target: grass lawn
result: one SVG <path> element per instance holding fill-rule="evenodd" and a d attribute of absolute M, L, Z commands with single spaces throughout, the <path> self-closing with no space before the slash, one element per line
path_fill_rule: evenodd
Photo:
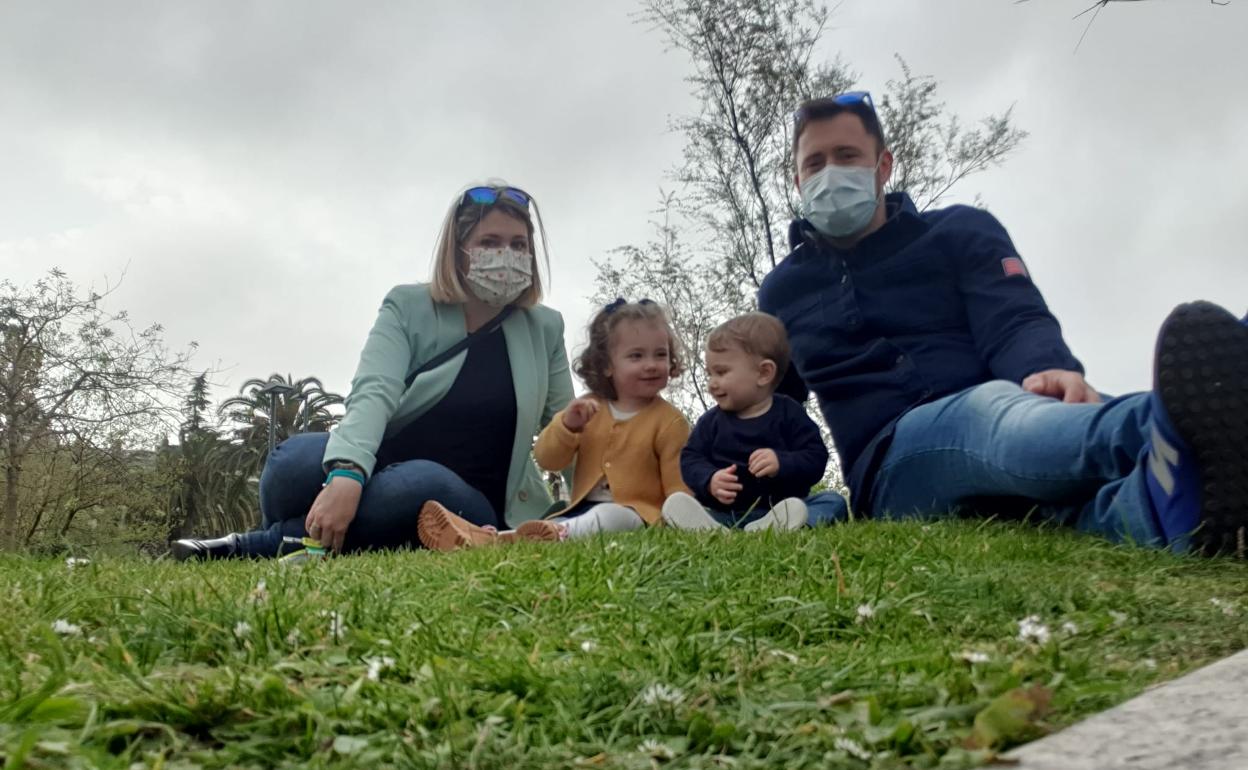
<path fill-rule="evenodd" d="M 955 521 L 932 524 L 867 523 L 798 534 L 709 536 L 653 531 L 573 544 L 525 545 L 452 554 L 379 554 L 287 567 L 271 561 L 192 564 L 97 558 L 86 564 L 12 557 L 0 560 L 0 756 L 6 767 L 416 767 L 541 768 L 974 766 L 997 750 L 1114 705 L 1157 683 L 1248 646 L 1248 564 L 1117 547 L 1071 533 L 1009 524 Z"/>

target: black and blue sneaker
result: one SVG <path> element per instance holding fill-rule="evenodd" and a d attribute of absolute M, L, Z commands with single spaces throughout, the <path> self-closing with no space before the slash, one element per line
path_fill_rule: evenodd
<path fill-rule="evenodd" d="M 1168 316 L 1159 333 L 1155 354 L 1151 445 L 1146 478 L 1151 501 L 1168 541 L 1207 555 L 1231 553 L 1243 557 L 1248 550 L 1248 317 L 1243 322 L 1218 305 L 1201 301 L 1179 306 Z"/>

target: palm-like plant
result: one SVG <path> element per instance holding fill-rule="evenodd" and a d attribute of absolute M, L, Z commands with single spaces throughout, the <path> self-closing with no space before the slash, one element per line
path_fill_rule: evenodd
<path fill-rule="evenodd" d="M 271 428 L 278 443 L 297 433 L 328 431 L 342 416 L 330 409 L 344 402 L 343 396 L 326 391 L 318 378 L 312 377 L 295 380 L 290 374 L 285 377 L 275 373 L 265 380 L 251 379 L 243 383 L 239 394 L 223 401 L 218 410 L 235 426 L 233 433 L 234 441 L 259 454 L 261 460 L 267 455 L 269 436 Z"/>
<path fill-rule="evenodd" d="M 165 473 L 170 479 L 170 532 L 174 537 L 248 529 L 258 523 L 258 477 L 270 447 L 270 430 L 278 442 L 298 433 L 326 431 L 341 418 L 332 408 L 344 402 L 341 396 L 325 391 L 319 379 L 313 377 L 297 380 L 275 374 L 266 380 L 252 379 L 242 384 L 239 394 L 223 401 L 216 411 L 229 422 L 222 431 L 202 418 L 208 403 L 204 376 L 195 379 L 186 401 L 186 420 L 180 432 L 180 446 L 163 451 Z"/>
<path fill-rule="evenodd" d="M 258 524 L 258 488 L 256 482 L 256 455 L 242 446 L 226 441 L 210 430 L 187 435 L 179 446 L 166 450 L 165 468 L 172 481 L 170 489 L 170 534 L 175 537 L 243 530 Z"/>

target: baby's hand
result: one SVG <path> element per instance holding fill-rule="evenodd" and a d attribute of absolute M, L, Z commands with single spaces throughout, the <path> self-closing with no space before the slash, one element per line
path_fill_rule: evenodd
<path fill-rule="evenodd" d="M 598 401 L 591 397 L 582 397 L 572 401 L 565 411 L 562 419 L 565 427 L 573 433 L 580 433 L 598 410 Z"/>
<path fill-rule="evenodd" d="M 757 478 L 763 478 L 777 475 L 780 467 L 779 460 L 776 452 L 771 449 L 758 449 L 753 452 L 749 459 L 749 472 Z"/>
<path fill-rule="evenodd" d="M 709 493 L 722 504 L 729 505 L 735 501 L 738 493 L 743 487 L 737 480 L 735 466 L 729 466 L 716 472 L 711 478 L 709 485 Z"/>

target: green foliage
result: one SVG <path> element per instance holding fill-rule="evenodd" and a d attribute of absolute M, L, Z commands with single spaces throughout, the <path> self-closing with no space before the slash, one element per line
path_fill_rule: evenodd
<path fill-rule="evenodd" d="M 269 400 L 256 400 L 260 380 L 245 382 L 242 392 L 213 412 L 207 372 L 192 378 L 189 393 L 180 394 L 189 354 L 169 354 L 157 324 L 136 332 L 124 312 L 108 313 L 103 306 L 108 293 L 80 292 L 63 272 L 55 270 L 29 288 L 0 281 L 0 544 L 46 552 L 103 547 L 147 548 L 166 542 L 169 536 L 243 529 L 258 523 L 256 481 L 266 455 L 269 414 L 273 411 L 279 440 L 301 431 L 326 430 L 339 418 L 334 410 L 344 399 L 323 389 L 318 379 L 271 378 L 290 387 L 272 410 Z M 223 412 L 234 423 L 232 433 L 224 434 L 219 423 Z M 180 415 L 177 445 L 167 441 Z"/>
<path fill-rule="evenodd" d="M 185 420 L 180 430 L 181 444 L 167 448 L 162 457 L 164 471 L 172 481 L 169 490 L 169 535 L 176 538 L 205 533 L 212 535 L 251 528 L 259 524 L 258 479 L 268 452 L 269 428 L 272 420 L 277 443 L 299 432 L 325 432 L 341 418 L 334 408 L 343 403 L 342 396 L 325 391 L 317 378 L 296 379 L 275 374 L 267 380 L 249 379 L 240 388 L 239 394 L 224 400 L 217 409 L 218 416 L 228 418 L 227 433 L 216 424 L 209 426 L 204 416 L 209 408 L 204 375 L 194 379 L 185 403 Z M 273 397 L 262 392 L 265 387 L 279 385 L 279 394 Z"/>
<path fill-rule="evenodd" d="M 30 287 L 0 280 L 0 465 L 3 502 L 0 506 L 0 549 L 23 547 L 42 541 L 68 540 L 77 521 L 99 522 L 99 513 L 144 495 L 130 488 L 144 486 L 130 477 L 143 478 L 148 456 L 143 452 L 166 432 L 190 352 L 172 353 L 165 346 L 160 325 L 134 330 L 125 312 L 110 312 L 104 306 L 109 292 L 80 292 L 63 272 L 54 269 Z"/>
<path fill-rule="evenodd" d="M 423 552 L 369 554 L 287 567 L 277 562 L 175 563 L 100 558 L 69 568 L 62 560 L 0 559 L 7 623 L 0 625 L 0 761 L 33 766 L 306 767 L 650 768 L 665 761 L 676 767 L 799 768 L 969 767 L 986 761 L 998 750 L 1123 701 L 1150 686 L 1243 648 L 1248 640 L 1248 564 L 1113 546 L 1094 538 L 1018 524 L 949 521 L 937 523 L 871 523 L 787 534 L 701 536 L 658 530 L 564 544 L 525 544 L 446 555 Z M 1051 633 L 1020 638 L 1019 620 L 1032 616 Z"/>

